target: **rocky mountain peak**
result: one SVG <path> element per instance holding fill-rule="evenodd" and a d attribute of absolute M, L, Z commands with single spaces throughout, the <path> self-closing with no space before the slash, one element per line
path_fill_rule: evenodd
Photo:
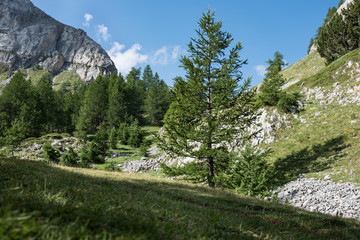
<path fill-rule="evenodd" d="M 30 0 L 0 0 L 0 64 L 8 66 L 13 71 L 22 68 L 27 68 L 39 66 L 56 75 L 66 70 L 76 72 L 83 80 L 88 81 L 95 78 L 100 74 L 110 74 L 117 71 L 114 64 L 104 49 L 89 37 L 83 30 L 74 28 L 63 24 L 57 21 L 38 8 L 34 6 Z"/>

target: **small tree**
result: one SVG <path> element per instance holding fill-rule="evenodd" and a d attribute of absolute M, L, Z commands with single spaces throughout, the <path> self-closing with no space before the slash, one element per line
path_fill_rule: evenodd
<path fill-rule="evenodd" d="M 73 147 L 70 146 L 68 151 L 62 155 L 60 160 L 60 164 L 68 166 L 78 166 L 80 160 L 78 154 L 74 151 Z"/>
<path fill-rule="evenodd" d="M 232 155 L 230 163 L 228 169 L 224 175 L 222 181 L 227 188 L 233 189 L 238 192 L 248 195 L 255 196 L 259 195 L 263 196 L 267 194 L 268 192 L 272 177 L 274 174 L 272 167 L 266 162 L 265 158 L 268 152 L 261 152 L 248 145 L 247 144 L 244 151 Z"/>
<path fill-rule="evenodd" d="M 122 123 L 119 125 L 118 132 L 118 139 L 121 143 L 122 144 L 126 145 L 128 144 L 129 134 L 129 127 L 126 123 Z"/>
<path fill-rule="evenodd" d="M 25 123 L 22 119 L 17 119 L 13 121 L 10 128 L 6 129 L 2 142 L 10 148 L 12 155 L 15 149 L 25 138 L 28 126 Z"/>
<path fill-rule="evenodd" d="M 307 52 L 307 54 L 310 54 L 311 49 L 315 43 L 315 42 L 314 38 L 311 38 L 310 41 Z"/>
<path fill-rule="evenodd" d="M 144 132 L 139 125 L 138 121 L 136 120 L 130 125 L 129 130 L 129 138 L 127 141 L 129 145 L 135 148 L 136 148 L 140 147 L 144 140 L 145 134 Z"/>
<path fill-rule="evenodd" d="M 114 127 L 113 127 L 110 132 L 109 139 L 109 143 L 111 148 L 115 149 L 117 145 L 118 139 L 118 132 L 116 128 Z"/>
<path fill-rule="evenodd" d="M 269 65 L 266 70 L 267 70 L 264 81 L 262 83 L 259 89 L 260 93 L 258 95 L 259 102 L 258 103 L 259 105 L 268 106 L 275 106 L 281 110 L 285 112 L 289 112 L 293 109 L 297 109 L 297 102 L 300 97 L 300 94 L 296 92 L 294 93 L 287 93 L 281 88 L 284 84 L 285 80 L 281 74 L 281 71 L 286 64 L 283 59 L 283 55 L 279 52 L 275 52 L 273 60 L 268 60 L 267 62 Z"/>
<path fill-rule="evenodd" d="M 280 52 L 275 52 L 274 56 L 274 60 L 268 60 L 267 62 L 269 65 L 266 70 L 266 74 L 264 80 L 261 85 L 259 90 L 260 90 L 259 98 L 264 105 L 271 106 L 276 106 L 280 98 L 281 88 L 285 82 L 280 72 L 285 65 L 286 65 L 284 61 L 283 60 L 283 56 Z"/>
<path fill-rule="evenodd" d="M 95 136 L 94 140 L 91 142 L 90 147 L 91 154 L 94 158 L 93 161 L 97 163 L 99 163 L 103 162 L 107 151 L 109 149 L 108 138 L 109 138 L 107 130 L 105 123 L 101 123 L 99 127 L 99 129 Z"/>
<path fill-rule="evenodd" d="M 59 162 L 60 152 L 52 146 L 50 142 L 48 140 L 43 146 L 43 152 L 44 150 L 43 156 L 47 161 L 57 163 Z"/>

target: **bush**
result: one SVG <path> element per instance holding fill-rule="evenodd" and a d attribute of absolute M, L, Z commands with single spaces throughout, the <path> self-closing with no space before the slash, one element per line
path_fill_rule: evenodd
<path fill-rule="evenodd" d="M 138 120 L 135 120 L 131 125 L 125 124 L 124 123 L 119 126 L 118 135 L 119 140 L 122 144 L 129 145 L 135 148 L 137 148 L 141 146 L 144 141 L 145 136 L 145 132 L 143 131 L 139 125 L 139 124 Z"/>
<path fill-rule="evenodd" d="M 93 163 L 92 158 L 92 156 L 90 150 L 90 144 L 86 144 L 80 149 L 79 160 L 80 158 L 79 165 L 79 166 L 84 167 L 90 166 L 88 165 L 92 163 Z"/>
<path fill-rule="evenodd" d="M 140 155 L 144 157 L 148 157 L 149 155 L 148 150 L 149 146 L 148 145 L 143 143 L 140 147 L 139 150 Z"/>
<path fill-rule="evenodd" d="M 43 156 L 47 161 L 52 162 L 58 163 L 59 162 L 60 152 L 56 149 L 52 147 L 50 142 L 48 140 L 42 147 L 44 151 Z"/>
<path fill-rule="evenodd" d="M 109 171 L 121 171 L 121 170 L 118 166 L 117 168 L 117 164 L 114 162 L 109 162 L 105 164 L 104 170 Z"/>
<path fill-rule="evenodd" d="M 268 152 L 264 152 L 262 153 L 258 150 L 256 150 L 252 147 L 246 146 L 244 151 L 239 154 L 232 156 L 227 171 L 221 176 L 221 180 L 225 183 L 225 186 L 238 192 L 248 195 L 252 196 L 256 196 L 260 195 L 263 196 L 267 195 L 270 187 L 272 177 L 274 173 L 272 167 L 266 162 L 265 158 Z"/>
<path fill-rule="evenodd" d="M 80 161 L 78 154 L 74 151 L 75 150 L 71 147 L 70 146 L 68 152 L 64 153 L 61 157 L 60 162 L 60 164 L 67 166 L 78 166 L 79 164 L 79 159 Z"/>
<path fill-rule="evenodd" d="M 298 104 L 297 103 L 300 97 L 300 94 L 297 92 L 289 94 L 288 94 L 284 92 L 280 95 L 280 98 L 277 104 L 277 108 L 285 112 L 291 112 L 293 108 L 294 109 L 296 110 L 298 106 Z"/>
<path fill-rule="evenodd" d="M 145 133 L 141 128 L 137 120 L 135 120 L 130 126 L 128 144 L 133 147 L 136 148 L 140 147 L 143 142 L 145 137 Z"/>

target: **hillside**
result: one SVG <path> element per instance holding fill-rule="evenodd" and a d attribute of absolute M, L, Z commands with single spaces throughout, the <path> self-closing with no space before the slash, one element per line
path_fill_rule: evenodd
<path fill-rule="evenodd" d="M 110 74 L 117 71 L 114 64 L 104 49 L 89 37 L 83 30 L 74 28 L 63 24 L 57 21 L 33 5 L 30 0 L 2 0 L 0 3 L 0 72 L 0 81 L 7 79 L 16 71 L 22 69 L 26 69 L 28 73 L 31 69 L 36 68 L 39 70 L 43 70 L 56 77 L 63 72 L 70 72 L 75 74 L 84 81 L 89 81 L 96 78 L 100 74 Z"/>
<path fill-rule="evenodd" d="M 308 173 L 308 177 L 324 178 L 329 175 L 333 181 L 342 182 L 351 182 L 360 183 L 360 177 L 359 160 L 360 152 L 359 148 L 360 142 L 359 132 L 360 128 L 358 124 L 360 115 L 360 87 L 359 83 L 360 75 L 360 48 L 340 58 L 327 66 L 323 65 L 323 60 L 313 53 L 282 72 L 289 82 L 296 78 L 299 80 L 285 90 L 290 91 L 297 91 L 302 94 L 305 105 L 301 111 L 292 115 L 293 119 L 290 128 L 283 128 L 276 132 L 276 138 L 274 142 L 266 146 L 272 148 L 271 161 L 276 162 L 287 161 L 293 164 L 297 173 Z M 309 69 L 316 69 L 313 74 L 309 74 Z M 298 176 L 294 174 L 293 179 Z"/>
<path fill-rule="evenodd" d="M 284 205 L 243 197 L 220 190 L 140 175 L 62 167 L 31 161 L 0 158 L 0 186 L 0 239 L 79 239 L 235 239 L 356 239 L 360 234 L 360 222 L 307 212 Z"/>

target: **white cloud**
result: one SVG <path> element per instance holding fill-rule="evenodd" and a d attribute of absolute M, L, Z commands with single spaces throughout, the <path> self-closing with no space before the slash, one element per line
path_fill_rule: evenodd
<path fill-rule="evenodd" d="M 137 65 L 147 61 L 148 59 L 148 55 L 144 55 L 139 52 L 140 51 L 142 47 L 140 44 L 136 44 L 132 45 L 129 49 L 125 50 L 125 45 L 118 43 L 119 42 L 114 42 L 112 48 L 107 52 L 115 64 L 115 65 L 119 72 L 125 76 L 126 75 L 130 72 L 131 68 L 137 66 Z"/>
<path fill-rule="evenodd" d="M 264 65 L 258 65 L 254 67 L 256 68 L 255 69 L 256 71 L 258 76 L 263 77 L 265 76 L 266 72 L 266 66 Z"/>
<path fill-rule="evenodd" d="M 100 41 L 101 39 L 106 42 L 110 39 L 111 35 L 108 32 L 108 27 L 104 26 L 106 25 L 100 24 L 102 25 L 97 25 L 97 32 L 98 40 Z"/>
<path fill-rule="evenodd" d="M 180 46 L 175 46 L 173 49 L 171 56 L 172 61 L 173 60 L 177 60 L 179 56 L 180 52 Z"/>
<path fill-rule="evenodd" d="M 180 52 L 180 46 L 171 47 L 165 46 L 163 46 L 163 47 L 159 49 L 151 56 L 150 60 L 151 64 L 158 65 L 166 65 L 173 61 L 175 61 L 178 59 Z"/>
<path fill-rule="evenodd" d="M 83 24 L 84 26 L 89 27 L 90 27 L 90 22 L 93 18 L 93 16 L 91 14 L 87 13 L 84 15 L 85 22 Z"/>

